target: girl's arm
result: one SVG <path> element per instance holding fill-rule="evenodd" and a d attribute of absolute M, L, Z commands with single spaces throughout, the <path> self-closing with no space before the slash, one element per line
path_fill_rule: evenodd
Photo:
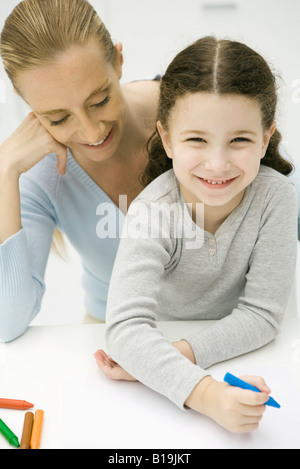
<path fill-rule="evenodd" d="M 127 215 L 123 235 L 128 227 L 130 232 L 126 239 L 121 239 L 110 283 L 107 306 L 106 321 L 106 340 L 109 355 L 132 376 L 149 387 L 166 396 L 181 408 L 184 408 L 184 403 L 194 388 L 207 373 L 181 354 L 161 332 L 156 328 L 156 314 L 161 277 L 164 273 L 164 268 L 170 261 L 174 249 L 173 242 L 167 235 L 156 239 L 149 237 L 148 228 L 148 209 L 146 205 L 141 205 L 137 219 L 133 216 L 136 204 L 132 204 Z M 138 229 L 139 237 L 134 237 L 131 230 L 135 225 Z"/>
<path fill-rule="evenodd" d="M 279 333 L 288 301 L 291 288 L 294 280 L 297 248 L 297 198 L 293 184 L 282 184 L 277 190 L 265 209 L 261 222 L 256 244 L 249 260 L 249 269 L 247 273 L 245 290 L 233 312 L 205 330 L 183 338 L 189 343 L 199 366 L 207 368 L 214 364 L 251 351 L 259 348 L 271 341 Z"/>
<path fill-rule="evenodd" d="M 184 349 L 178 350 L 156 327 L 155 322 L 160 279 L 164 272 L 164 267 L 170 262 L 171 254 L 174 248 L 170 239 L 162 237 L 158 239 L 149 239 L 147 235 L 148 223 L 147 212 L 142 217 L 140 213 L 138 226 L 140 237 L 121 240 L 111 280 L 107 307 L 106 330 L 106 338 L 108 350 L 112 358 L 108 357 L 103 351 L 96 352 L 95 356 L 100 370 L 112 379 L 138 380 L 152 389 L 167 397 L 182 409 L 187 407 L 208 416 L 227 429 L 234 432 L 247 432 L 257 428 L 262 417 L 269 390 L 261 378 L 254 377 L 247 379 L 262 391 L 261 393 L 247 392 L 216 381 L 184 355 Z M 130 207 L 126 221 L 130 223 L 130 212 L 135 204 Z"/>

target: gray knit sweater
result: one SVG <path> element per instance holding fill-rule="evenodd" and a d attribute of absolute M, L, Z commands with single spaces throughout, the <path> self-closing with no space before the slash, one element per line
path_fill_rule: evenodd
<path fill-rule="evenodd" d="M 293 185 L 289 179 L 274 170 L 262 165 L 256 178 L 246 190 L 242 202 L 227 218 L 213 236 L 194 224 L 184 203 L 173 170 L 168 171 L 152 182 L 138 197 L 130 207 L 116 259 L 110 284 L 107 309 L 106 338 L 109 354 L 125 369 L 145 385 L 166 396 L 182 409 L 186 400 L 197 383 L 209 373 L 204 370 L 214 364 L 251 351 L 261 347 L 272 340 L 279 331 L 284 315 L 294 274 L 297 245 L 297 196 Z M 177 339 L 185 339 L 193 349 L 197 364 L 193 364 L 176 350 L 157 328 L 156 320 L 198 320 L 219 320 L 212 326 Z"/>

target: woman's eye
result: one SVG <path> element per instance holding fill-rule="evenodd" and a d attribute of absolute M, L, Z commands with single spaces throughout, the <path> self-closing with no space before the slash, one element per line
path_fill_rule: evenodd
<path fill-rule="evenodd" d="M 109 102 L 110 98 L 110 96 L 107 96 L 104 100 L 100 102 L 93 105 L 93 107 L 102 107 Z"/>
<path fill-rule="evenodd" d="M 67 120 L 69 116 L 65 116 L 65 117 L 57 121 L 51 121 L 50 124 L 52 126 L 58 126 L 63 124 Z"/>

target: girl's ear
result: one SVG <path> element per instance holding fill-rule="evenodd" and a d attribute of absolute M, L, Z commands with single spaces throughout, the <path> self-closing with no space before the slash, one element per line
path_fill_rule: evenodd
<path fill-rule="evenodd" d="M 160 121 L 157 121 L 157 124 L 156 124 L 158 132 L 162 141 L 163 146 L 166 153 L 169 158 L 171 159 L 173 158 L 172 147 L 170 142 L 169 133 L 165 130 L 164 129 Z"/>
<path fill-rule="evenodd" d="M 276 125 L 274 121 L 272 125 L 270 128 L 270 129 L 265 132 L 263 140 L 262 155 L 261 159 L 265 156 L 270 140 L 274 133 L 276 129 Z"/>

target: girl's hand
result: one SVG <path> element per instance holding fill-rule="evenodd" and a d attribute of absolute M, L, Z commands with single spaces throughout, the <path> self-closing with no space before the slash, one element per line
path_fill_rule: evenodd
<path fill-rule="evenodd" d="M 110 357 L 102 350 L 98 350 L 94 355 L 96 359 L 97 364 L 99 368 L 109 379 L 119 380 L 138 381 L 128 373 Z"/>
<path fill-rule="evenodd" d="M 67 162 L 67 148 L 55 140 L 44 128 L 32 111 L 24 120 L 14 133 L 0 146 L 0 172 L 4 172 L 4 174 L 8 176 L 12 174 L 18 177 L 30 169 L 41 160 L 49 153 L 56 153 L 58 163 L 57 168 L 60 174 L 65 174 Z"/>
<path fill-rule="evenodd" d="M 266 409 L 265 404 L 268 400 L 270 391 L 263 378 L 259 377 L 242 376 L 244 377 L 240 378 L 256 387 L 261 391 L 260 393 L 231 386 L 224 382 L 218 382 L 209 377 L 204 378 L 195 388 L 186 402 L 186 405 L 206 415 L 228 430 L 235 433 L 245 433 L 257 429 Z"/>

